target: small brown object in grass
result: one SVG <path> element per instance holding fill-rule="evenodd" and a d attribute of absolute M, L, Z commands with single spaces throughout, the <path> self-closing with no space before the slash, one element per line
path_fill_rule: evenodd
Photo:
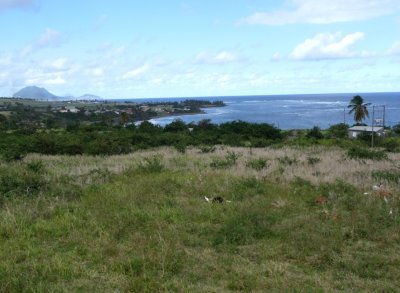
<path fill-rule="evenodd" d="M 319 196 L 315 199 L 315 203 L 318 204 L 326 204 L 328 202 L 328 198 L 324 196 Z"/>

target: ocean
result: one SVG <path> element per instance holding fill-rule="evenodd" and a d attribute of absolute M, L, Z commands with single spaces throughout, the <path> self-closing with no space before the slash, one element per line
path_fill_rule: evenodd
<path fill-rule="evenodd" d="M 171 122 L 175 119 L 182 119 L 185 123 L 193 122 L 197 122 L 204 119 L 210 119 L 212 123 L 218 124 L 235 120 L 241 120 L 249 122 L 272 124 L 281 129 L 308 129 L 316 126 L 325 129 L 334 124 L 341 123 L 346 123 L 351 125 L 354 123 L 353 116 L 348 114 L 348 105 L 353 96 L 358 94 L 317 94 L 285 95 L 247 96 L 202 97 L 190 98 L 214 101 L 221 100 L 227 105 L 225 107 L 204 109 L 205 114 L 185 115 L 152 119 L 151 122 L 162 126 Z M 400 93 L 361 93 L 365 103 L 371 103 L 372 105 L 368 107 L 370 115 L 365 121 L 370 126 L 373 112 L 375 120 L 384 118 L 386 126 L 391 126 L 400 123 Z M 161 99 L 141 99 L 140 102 L 171 101 L 180 101 L 188 98 L 165 98 Z M 372 106 L 376 106 L 374 112 Z"/>

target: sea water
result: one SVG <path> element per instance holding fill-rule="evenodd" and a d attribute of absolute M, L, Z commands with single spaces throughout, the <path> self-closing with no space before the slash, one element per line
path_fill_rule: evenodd
<path fill-rule="evenodd" d="M 175 119 L 181 119 L 187 123 L 193 122 L 196 123 L 204 119 L 210 119 L 212 123 L 218 124 L 235 120 L 239 120 L 258 123 L 267 123 L 272 124 L 281 129 L 306 129 L 315 126 L 325 129 L 334 124 L 341 123 L 354 124 L 353 115 L 349 115 L 348 105 L 353 96 L 358 94 L 342 94 L 282 95 L 248 96 L 202 97 L 189 98 L 214 101 L 219 100 L 223 101 L 226 105 L 225 107 L 207 108 L 202 110 L 206 113 L 191 115 L 182 115 L 152 119 L 151 122 L 162 126 L 171 122 Z M 368 108 L 370 117 L 363 122 L 371 126 L 372 115 L 376 119 L 385 119 L 385 126 L 391 126 L 400 123 L 400 93 L 361 93 L 365 103 L 372 103 Z M 188 98 L 165 98 L 163 99 L 142 99 L 141 102 L 180 101 Z M 375 111 L 372 110 L 375 105 Z"/>

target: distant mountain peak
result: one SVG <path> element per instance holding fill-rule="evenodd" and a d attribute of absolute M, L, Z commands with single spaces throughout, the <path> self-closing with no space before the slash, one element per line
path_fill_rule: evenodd
<path fill-rule="evenodd" d="M 82 100 L 101 100 L 102 98 L 96 95 L 90 94 L 85 94 L 81 96 L 77 99 Z"/>
<path fill-rule="evenodd" d="M 41 100 L 58 100 L 61 98 L 51 93 L 44 88 L 42 88 L 35 86 L 27 86 L 14 94 L 13 97 L 20 98 L 34 99 Z"/>
<path fill-rule="evenodd" d="M 14 94 L 13 97 L 18 98 L 32 99 L 41 100 L 47 100 L 51 101 L 58 100 L 102 100 L 102 98 L 96 95 L 90 94 L 86 94 L 81 96 L 77 98 L 70 95 L 68 96 L 62 97 L 54 95 L 44 88 L 39 87 L 35 86 L 27 86 Z"/>

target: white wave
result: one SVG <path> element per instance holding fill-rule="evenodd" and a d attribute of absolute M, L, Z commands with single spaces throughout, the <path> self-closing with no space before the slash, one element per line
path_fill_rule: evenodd
<path fill-rule="evenodd" d="M 347 102 L 339 101 L 326 101 L 308 100 L 271 100 L 271 102 L 277 103 L 281 102 L 282 103 L 294 104 L 309 105 L 348 105 L 348 103 Z"/>

